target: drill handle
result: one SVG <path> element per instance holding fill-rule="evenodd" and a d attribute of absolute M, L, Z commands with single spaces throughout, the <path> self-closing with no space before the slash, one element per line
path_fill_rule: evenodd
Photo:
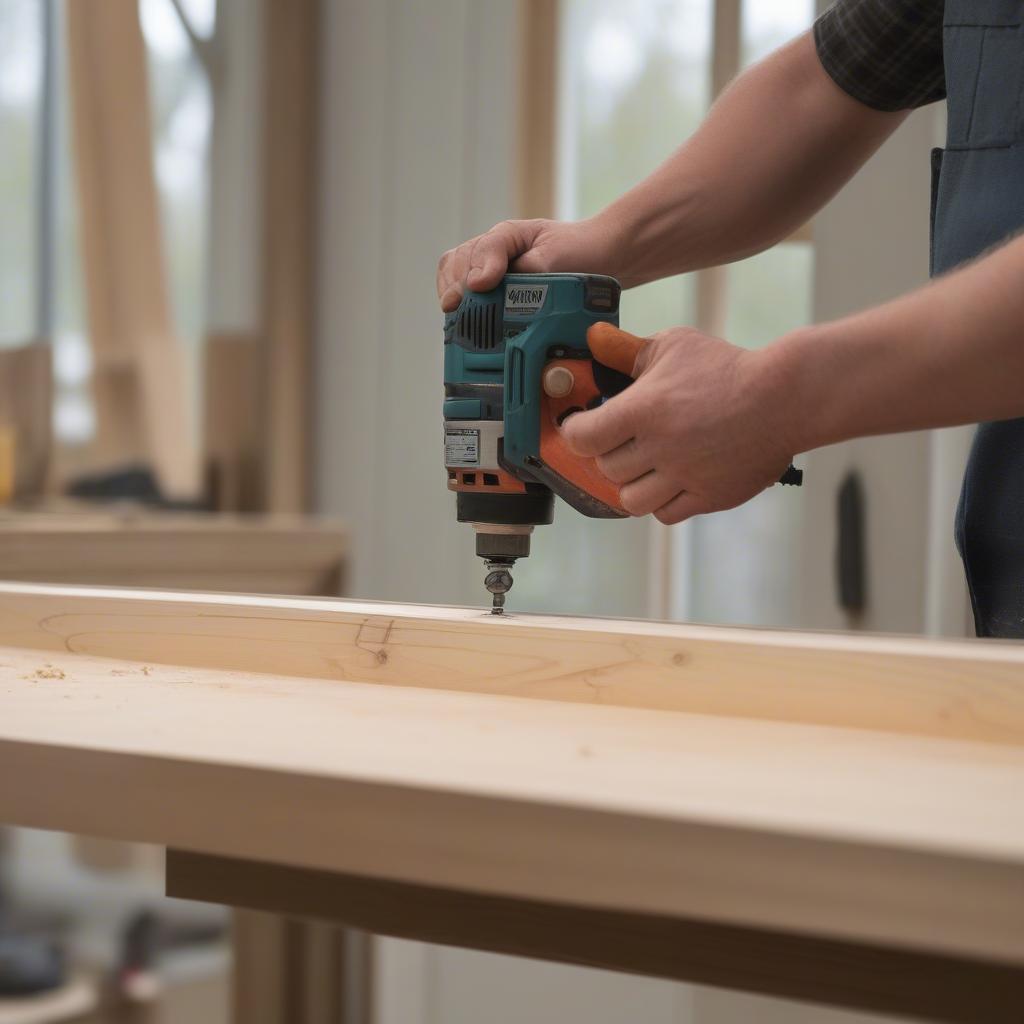
<path fill-rule="evenodd" d="M 595 342 L 601 351 L 603 362 L 593 358 L 593 380 L 602 397 L 609 398 L 624 391 L 634 380 L 632 375 L 638 357 L 648 340 L 634 335 L 606 323 L 597 323 L 588 330 L 588 345 L 593 349 Z M 802 486 L 803 472 L 791 463 L 779 479 L 781 485 Z"/>

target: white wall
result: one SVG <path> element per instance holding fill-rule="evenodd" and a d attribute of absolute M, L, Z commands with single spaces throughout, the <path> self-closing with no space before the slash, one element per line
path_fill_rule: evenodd
<path fill-rule="evenodd" d="M 962 569 L 953 544 L 953 515 L 971 429 L 858 439 L 806 455 L 799 602 L 796 623 L 803 627 L 920 633 L 924 631 L 963 634 L 968 606 Z M 923 285 L 928 279 L 929 151 L 941 138 L 942 109 L 934 107 L 915 112 L 815 221 L 814 320 L 820 323 L 884 301 Z M 867 611 L 853 620 L 842 611 L 836 597 L 836 493 L 843 478 L 850 469 L 860 473 L 864 486 L 866 515 Z"/>
<path fill-rule="evenodd" d="M 924 566 L 928 512 L 928 435 L 909 434 L 896 437 L 861 439 L 808 454 L 805 460 L 803 573 L 799 623 L 818 628 L 842 628 L 858 624 L 867 629 L 918 632 L 923 628 Z M 928 280 L 929 151 L 932 140 L 931 114 L 924 112 L 912 116 L 815 221 L 816 258 L 813 319 L 820 323 L 891 298 Z M 866 510 L 868 605 L 863 619 L 856 624 L 845 617 L 835 598 L 836 491 L 848 470 L 856 470 L 863 478 Z"/>
<path fill-rule="evenodd" d="M 347 519 L 354 538 L 348 593 L 362 597 L 437 603 L 481 603 L 481 578 L 471 527 L 454 523 L 454 500 L 446 489 L 441 450 L 442 356 L 441 317 L 434 290 L 435 265 L 443 250 L 507 217 L 514 206 L 515 103 L 519 46 L 517 5 L 490 0 L 436 0 L 430 3 L 403 3 L 396 0 L 332 0 L 326 4 L 321 277 L 314 394 L 315 507 Z"/>

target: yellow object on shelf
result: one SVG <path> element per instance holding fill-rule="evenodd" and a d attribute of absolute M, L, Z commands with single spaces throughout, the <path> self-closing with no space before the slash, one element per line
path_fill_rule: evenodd
<path fill-rule="evenodd" d="M 13 428 L 0 426 L 0 505 L 7 505 L 13 497 L 15 478 L 15 433 Z"/>

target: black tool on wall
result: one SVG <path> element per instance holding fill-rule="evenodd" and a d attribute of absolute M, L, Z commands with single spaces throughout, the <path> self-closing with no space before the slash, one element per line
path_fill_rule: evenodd
<path fill-rule="evenodd" d="M 837 539 L 836 562 L 837 599 L 840 606 L 849 613 L 855 615 L 861 614 L 866 608 L 865 496 L 860 474 L 852 469 L 846 474 L 837 492 Z"/>

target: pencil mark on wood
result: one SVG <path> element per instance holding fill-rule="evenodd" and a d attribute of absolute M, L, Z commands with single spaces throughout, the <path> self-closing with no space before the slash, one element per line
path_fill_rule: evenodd
<path fill-rule="evenodd" d="M 376 665 L 385 666 L 389 661 L 388 648 L 396 621 L 392 617 L 386 620 L 367 618 L 361 622 L 355 640 L 355 646 L 373 655 Z"/>

